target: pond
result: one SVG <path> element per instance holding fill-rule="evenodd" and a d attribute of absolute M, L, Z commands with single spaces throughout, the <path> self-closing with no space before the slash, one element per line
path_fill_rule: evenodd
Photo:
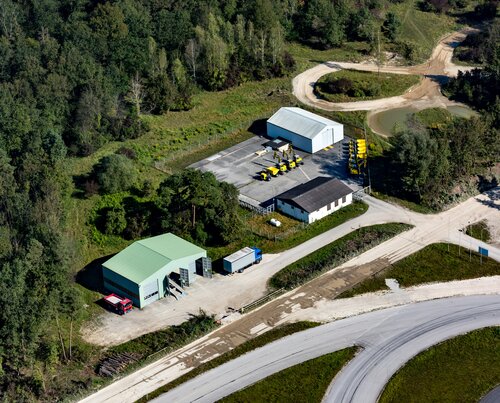
<path fill-rule="evenodd" d="M 417 108 L 409 107 L 401 107 L 380 112 L 370 117 L 370 125 L 373 130 L 379 133 L 385 134 L 387 136 L 391 136 L 394 128 L 401 130 L 407 128 L 406 123 L 410 115 L 419 111 Z M 453 105 L 446 108 L 452 115 L 464 118 L 469 118 L 477 113 L 465 106 L 457 105 Z"/>

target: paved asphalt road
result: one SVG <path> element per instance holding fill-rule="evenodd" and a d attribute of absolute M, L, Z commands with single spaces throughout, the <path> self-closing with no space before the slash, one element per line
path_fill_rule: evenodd
<path fill-rule="evenodd" d="M 373 312 L 330 323 L 286 337 L 247 354 L 201 375 L 185 383 L 154 400 L 156 402 L 212 402 L 265 378 L 272 374 L 299 363 L 354 345 L 362 345 L 363 349 L 339 375 L 329 389 L 326 397 L 326 401 L 343 402 L 375 402 L 388 379 L 410 358 L 432 345 L 441 341 L 477 328 L 496 325 L 500 325 L 500 295 L 488 296 L 459 297 L 430 301 Z"/>

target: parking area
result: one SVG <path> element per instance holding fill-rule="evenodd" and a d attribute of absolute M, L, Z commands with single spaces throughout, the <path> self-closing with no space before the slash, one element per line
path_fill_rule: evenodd
<path fill-rule="evenodd" d="M 190 167 L 206 171 L 210 171 L 221 181 L 225 181 L 234 185 L 239 189 L 240 194 L 260 204 L 265 205 L 275 197 L 299 184 L 304 183 L 319 176 L 335 177 L 343 181 L 355 191 L 363 187 L 360 179 L 348 175 L 347 170 L 348 157 L 346 148 L 350 138 L 345 137 L 343 141 L 336 144 L 330 149 L 311 154 L 299 150 L 295 151 L 303 158 L 304 164 L 293 170 L 277 177 L 268 182 L 264 182 L 259 179 L 259 174 L 263 169 L 275 165 L 277 161 L 273 159 L 274 152 L 269 152 L 260 156 L 255 153 L 264 150 L 264 144 L 270 139 L 260 136 L 255 136 L 250 139 L 238 144 L 194 164 Z"/>

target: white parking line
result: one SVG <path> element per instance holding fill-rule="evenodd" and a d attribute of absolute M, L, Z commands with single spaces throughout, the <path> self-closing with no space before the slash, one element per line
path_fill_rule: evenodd
<path fill-rule="evenodd" d="M 298 167 L 299 169 L 304 175 L 307 179 L 308 181 L 312 179 L 304 172 L 300 166 Z"/>

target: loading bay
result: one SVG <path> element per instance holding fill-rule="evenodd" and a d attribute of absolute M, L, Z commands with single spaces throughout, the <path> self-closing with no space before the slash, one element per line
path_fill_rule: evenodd
<path fill-rule="evenodd" d="M 273 160 L 274 152 L 272 151 L 259 156 L 256 152 L 263 150 L 265 144 L 269 139 L 262 136 L 255 136 L 247 140 L 198 162 L 189 167 L 205 171 L 211 171 L 219 181 L 225 181 L 236 186 L 245 200 L 253 205 L 270 205 L 274 197 L 300 184 L 321 176 L 335 177 L 343 181 L 355 191 L 362 188 L 362 180 L 348 175 L 346 167 L 348 162 L 347 148 L 350 138 L 345 137 L 343 141 L 335 144 L 332 148 L 322 150 L 314 154 L 310 154 L 298 149 L 294 151 L 303 158 L 304 164 L 293 170 L 277 177 L 268 182 L 264 182 L 259 179 L 259 172 L 270 166 L 274 166 L 277 161 Z"/>

